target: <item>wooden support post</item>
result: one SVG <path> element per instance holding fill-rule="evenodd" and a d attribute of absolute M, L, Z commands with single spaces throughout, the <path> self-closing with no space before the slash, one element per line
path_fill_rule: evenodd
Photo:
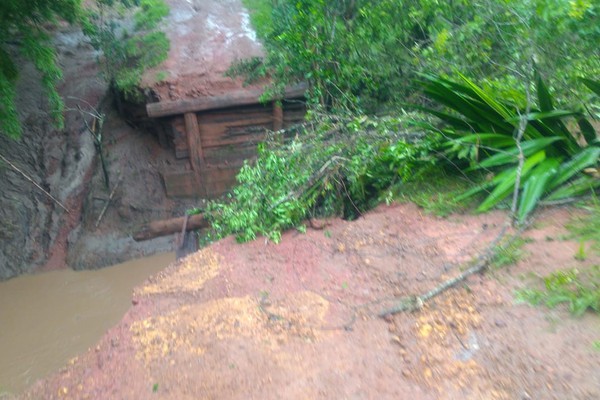
<path fill-rule="evenodd" d="M 280 101 L 273 101 L 273 130 L 275 131 L 279 131 L 283 129 L 283 109 Z"/>
<path fill-rule="evenodd" d="M 185 119 L 186 133 L 188 144 L 190 162 L 194 171 L 200 172 L 200 170 L 203 164 L 204 160 L 199 127 L 197 117 L 195 113 L 185 113 Z"/>
<path fill-rule="evenodd" d="M 197 184 L 199 189 L 198 192 L 204 194 L 203 185 L 201 177 L 201 171 L 204 165 L 204 157 L 201 140 L 200 132 L 197 115 L 192 112 L 184 114 L 185 119 L 186 133 L 188 145 L 190 163 L 196 179 Z"/>

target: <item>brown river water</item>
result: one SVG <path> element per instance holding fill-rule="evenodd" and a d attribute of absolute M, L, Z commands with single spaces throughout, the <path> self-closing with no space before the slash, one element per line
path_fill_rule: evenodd
<path fill-rule="evenodd" d="M 18 277 L 5 282 L 0 282 L 0 398 L 3 392 L 17 394 L 39 379 L 64 366 L 70 359 L 94 346 L 104 333 L 121 319 L 130 306 L 132 289 L 151 275 L 163 269 L 175 259 L 175 253 L 164 253 L 98 270 L 78 272 L 68 269 Z"/>

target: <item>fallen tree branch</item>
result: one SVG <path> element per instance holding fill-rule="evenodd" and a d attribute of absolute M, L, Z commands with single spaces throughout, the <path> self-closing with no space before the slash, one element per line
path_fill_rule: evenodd
<path fill-rule="evenodd" d="M 311 188 L 326 175 L 326 173 L 331 165 L 338 160 L 349 161 L 343 157 L 337 156 L 333 156 L 321 166 L 321 168 L 310 176 L 307 182 L 298 189 L 294 191 L 289 193 L 286 197 L 280 200 L 274 204 L 270 207 L 269 211 L 273 210 L 282 204 L 299 198 Z"/>
<path fill-rule="evenodd" d="M 378 317 L 385 317 L 402 312 L 420 310 L 426 302 L 474 274 L 479 273 L 486 269 L 498 252 L 500 243 L 506 235 L 509 223 L 506 223 L 495 239 L 491 242 L 483 253 L 479 257 L 477 261 L 474 265 L 455 277 L 447 280 L 433 289 L 421 295 L 415 296 L 409 296 L 397 299 L 395 305 L 378 313 Z M 513 242 L 517 236 L 513 236 L 508 244 Z"/>
<path fill-rule="evenodd" d="M 106 201 L 106 203 L 98 218 L 96 222 L 95 226 L 97 229 L 103 217 L 109 206 L 110 202 L 111 202 L 118 187 L 121 182 L 121 178 L 119 176 L 119 179 L 117 183 L 111 192 L 109 197 Z"/>
<path fill-rule="evenodd" d="M 92 135 L 95 149 L 99 156 L 103 173 L 105 185 L 108 190 L 109 186 L 109 181 L 108 168 L 103 153 L 102 132 L 105 119 L 105 114 L 98 112 L 95 108 L 90 105 L 92 112 L 84 111 L 78 103 L 77 108 L 80 113 L 85 126 L 88 132 Z M 92 125 L 91 127 L 85 117 L 85 113 L 93 117 Z"/>
<path fill-rule="evenodd" d="M 0 153 L 0 158 L 5 162 L 14 170 L 19 173 L 25 178 L 29 181 L 41 191 L 48 197 L 52 200 L 59 206 L 68 213 L 70 213 L 70 211 L 58 200 L 45 190 L 30 177 L 17 167 L 11 162 L 3 156 Z"/>

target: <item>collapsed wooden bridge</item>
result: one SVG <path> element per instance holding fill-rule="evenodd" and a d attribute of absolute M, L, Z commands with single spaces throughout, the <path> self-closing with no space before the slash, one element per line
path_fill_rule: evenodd
<path fill-rule="evenodd" d="M 213 97 L 153 103 L 147 105 L 146 110 L 149 117 L 159 119 L 163 128 L 161 131 L 162 141 L 169 140 L 174 148 L 176 158 L 190 161 L 183 166 L 162 172 L 167 197 L 176 197 L 215 198 L 228 191 L 235 182 L 235 177 L 245 160 L 255 157 L 257 144 L 264 139 L 269 130 L 276 131 L 287 128 L 302 121 L 305 111 L 303 100 L 306 87 L 301 84 L 286 91 L 283 99 L 265 104 L 259 102 L 262 89 L 231 91 L 224 95 Z"/>

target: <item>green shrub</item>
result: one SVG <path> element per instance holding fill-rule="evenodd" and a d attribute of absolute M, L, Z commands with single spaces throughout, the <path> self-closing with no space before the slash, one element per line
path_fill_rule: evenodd
<path fill-rule="evenodd" d="M 600 266 L 595 266 L 585 270 L 572 269 L 557 271 L 543 278 L 544 289 L 525 289 L 517 292 L 517 299 L 535 305 L 544 305 L 548 307 L 553 308 L 560 304 L 567 304 L 570 312 L 577 316 L 582 315 L 588 309 L 600 314 Z"/>
<path fill-rule="evenodd" d="M 132 100 L 139 100 L 140 94 L 139 86 L 143 73 L 147 69 L 158 65 L 167 58 L 170 43 L 165 33 L 159 30 L 160 21 L 169 14 L 169 9 L 164 0 L 143 0 L 139 1 L 121 0 L 96 0 L 96 7 L 88 9 L 85 17 L 82 22 L 85 34 L 91 38 L 91 42 L 94 47 L 102 52 L 99 61 L 105 78 L 113 91 L 123 93 L 126 98 Z M 124 8 L 134 10 L 133 18 L 134 22 L 133 28 L 129 31 L 119 22 L 120 18 L 114 7 L 116 2 Z"/>
<path fill-rule="evenodd" d="M 240 241 L 252 240 L 258 235 L 264 235 L 275 242 L 279 241 L 282 230 L 300 226 L 305 219 L 312 216 L 339 215 L 352 219 L 377 203 L 385 190 L 394 183 L 408 179 L 414 167 L 428 161 L 427 141 L 416 140 L 420 135 L 401 129 L 403 122 L 397 119 L 376 119 L 364 117 L 345 119 L 338 117 L 313 116 L 312 120 L 304 125 L 291 140 L 277 133 L 259 147 L 258 156 L 255 162 L 247 162 L 237 176 L 238 183 L 226 201 L 210 203 L 206 213 L 211 218 L 214 239 L 234 233 Z"/>
<path fill-rule="evenodd" d="M 586 168 L 596 166 L 600 152 L 596 130 L 582 111 L 554 109 L 554 102 L 540 76 L 536 76 L 537 108 L 530 104 L 530 109 L 520 107 L 514 98 L 499 98 L 478 86 L 468 78 L 459 74 L 461 78 L 459 82 L 435 76 L 425 76 L 421 82 L 425 94 L 432 100 L 444 106 L 449 112 L 431 108 L 417 107 L 438 117 L 446 124 L 445 128 L 430 127 L 441 135 L 441 152 L 449 159 L 456 161 L 466 174 L 473 171 L 485 171 L 494 173 L 492 178 L 464 193 L 463 198 L 482 192 L 488 193 L 486 199 L 480 204 L 478 211 L 486 211 L 497 205 L 513 193 L 518 175 L 520 175 L 518 206 L 515 218 L 521 224 L 542 199 L 552 201 L 579 195 L 599 185 L 600 181 L 580 173 Z M 518 130 L 522 130 L 522 140 L 517 144 Z M 524 158 L 521 166 L 519 160 L 521 150 Z M 564 122 L 568 117 L 573 123 Z"/>

